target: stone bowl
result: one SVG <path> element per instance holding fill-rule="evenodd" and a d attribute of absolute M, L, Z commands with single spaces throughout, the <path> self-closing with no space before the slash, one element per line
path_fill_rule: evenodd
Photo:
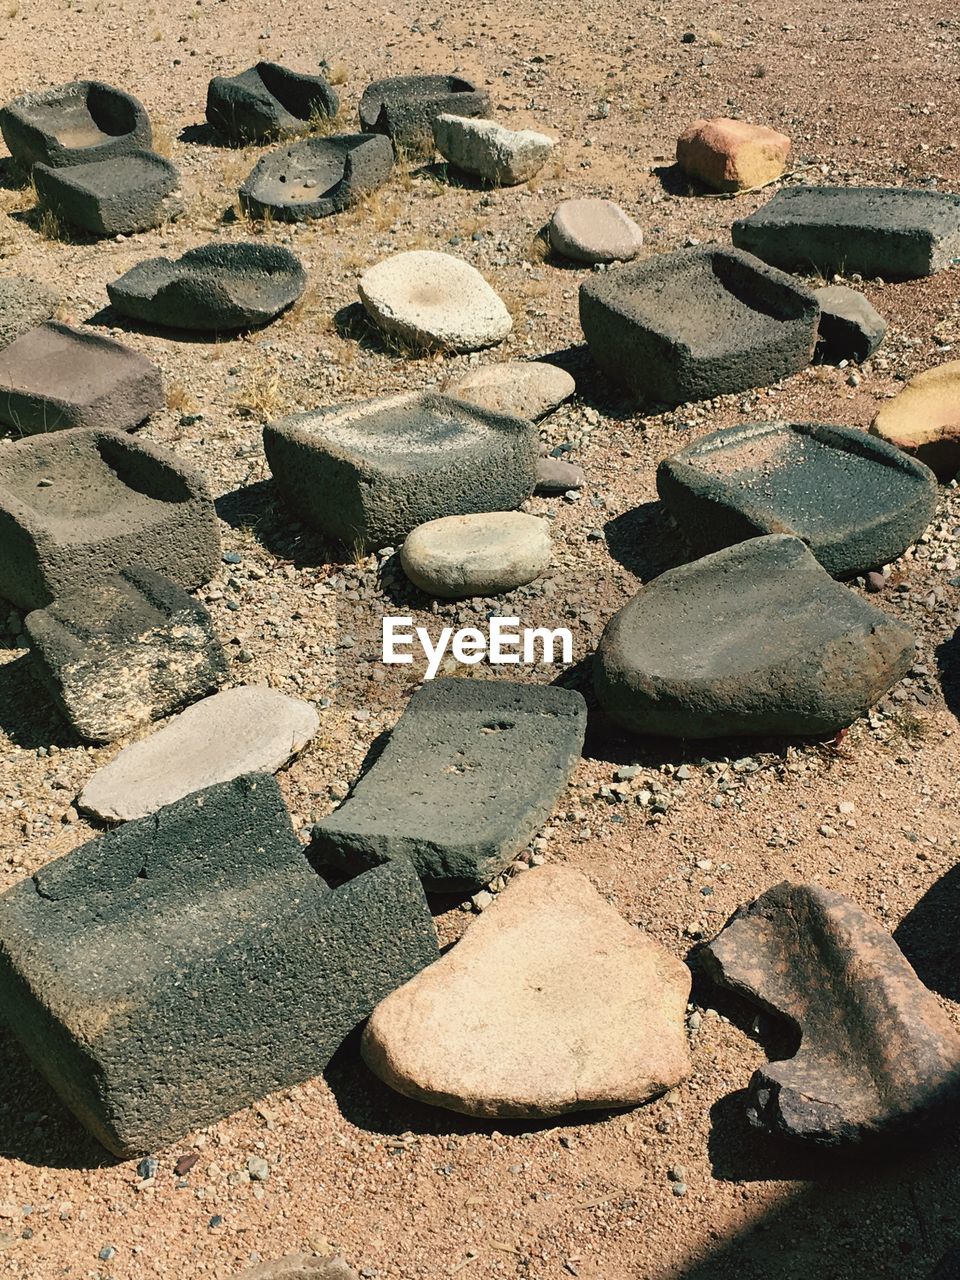
<path fill-rule="evenodd" d="M 184 206 L 180 188 L 180 173 L 172 163 L 150 151 L 137 150 L 87 164 L 59 169 L 37 163 L 33 175 L 39 201 L 62 221 L 97 236 L 112 236 L 147 230 L 179 216 Z"/>
<path fill-rule="evenodd" d="M 151 145 L 152 133 L 146 110 L 136 97 L 100 81 L 80 80 L 20 97 L 0 109 L 0 132 L 14 160 L 27 169 L 39 162 L 54 168 L 83 164 L 113 158 Z"/>
<path fill-rule="evenodd" d="M 331 215 L 342 210 L 368 192 L 380 186 L 390 175 L 393 165 L 393 150 L 388 138 L 375 134 L 353 134 L 309 138 L 269 153 L 258 162 L 239 190 L 240 205 L 249 216 L 297 222 Z"/>
<path fill-rule="evenodd" d="M 277 63 L 262 61 L 234 76 L 213 78 L 207 87 L 206 120 L 216 132 L 235 145 L 294 136 L 307 130 L 311 120 L 317 117 L 334 117 L 339 109 L 339 97 L 324 77 L 294 71 Z"/>

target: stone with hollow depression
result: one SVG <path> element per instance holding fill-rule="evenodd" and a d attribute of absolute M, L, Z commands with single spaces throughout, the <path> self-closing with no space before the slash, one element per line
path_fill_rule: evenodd
<path fill-rule="evenodd" d="M 378 134 L 339 134 L 333 136 L 307 138 L 269 152 L 260 159 L 239 189 L 240 204 L 249 216 L 295 222 L 330 216 L 343 210 L 380 186 L 391 176 L 395 155 L 388 139 Z"/>
<path fill-rule="evenodd" d="M 406 539 L 399 553 L 403 569 L 413 583 L 429 594 L 449 598 L 498 595 L 534 581 L 549 567 L 551 552 L 550 524 L 545 519 L 517 512 L 497 512 L 445 517 L 419 526 Z"/>
<path fill-rule="evenodd" d="M 0 131 L 13 159 L 27 170 L 38 162 L 54 167 L 89 164 L 151 146 L 152 132 L 146 110 L 137 98 L 101 81 L 79 80 L 24 95 L 5 105 L 0 111 Z"/>
<path fill-rule="evenodd" d="M 170 161 L 152 152 L 140 150 L 88 164 L 57 168 L 41 164 L 34 165 L 33 176 L 39 202 L 64 222 L 98 236 L 111 236 L 148 230 L 178 217 L 184 209 L 179 172 Z"/>
<path fill-rule="evenodd" d="M 437 148 L 456 168 L 475 175 L 494 186 L 514 186 L 530 180 L 543 168 L 556 143 L 548 136 L 532 130 L 511 130 L 492 120 L 461 117 L 449 114 L 441 114 L 433 120 L 433 132 Z"/>

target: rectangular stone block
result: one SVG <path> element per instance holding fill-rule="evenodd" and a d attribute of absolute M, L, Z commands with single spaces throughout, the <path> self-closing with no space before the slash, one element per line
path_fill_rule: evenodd
<path fill-rule="evenodd" d="M 332 891 L 310 867 L 294 834 L 276 782 L 268 775 L 251 774 L 192 795 L 146 819 L 130 822 L 51 863 L 0 896 L 0 1013 L 66 1104 L 105 1146 L 120 1156 L 156 1150 L 276 1089 L 288 1087 L 321 1071 L 343 1039 L 385 996 L 437 957 L 436 932 L 418 880 L 408 862 L 379 867 Z"/>

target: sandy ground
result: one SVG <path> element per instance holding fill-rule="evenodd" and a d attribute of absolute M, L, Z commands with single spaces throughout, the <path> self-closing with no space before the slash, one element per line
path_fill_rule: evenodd
<path fill-rule="evenodd" d="M 276 508 L 260 445 L 260 422 L 285 410 L 437 383 L 468 361 L 400 361 L 355 329 L 356 274 L 388 253 L 410 247 L 450 248 L 476 264 L 509 302 L 517 323 L 510 342 L 484 359 L 554 353 L 579 376 L 579 397 L 543 426 L 550 446 L 568 442 L 591 482 L 580 503 L 535 499 L 529 509 L 552 515 L 557 554 L 552 578 L 504 600 L 524 618 L 571 625 L 581 665 L 609 617 L 642 582 L 684 554 L 653 501 L 655 462 L 694 435 L 753 416 L 866 423 L 904 378 L 959 351 L 960 279 L 955 271 L 924 282 L 863 287 L 891 325 L 887 344 L 856 380 L 846 370 L 810 369 L 778 387 L 642 419 L 597 377 L 579 347 L 575 292 L 584 272 L 544 261 L 534 238 L 562 197 L 612 196 L 643 225 L 649 253 L 728 238 L 729 223 L 764 200 L 691 197 L 669 169 L 676 135 L 696 115 L 739 113 L 790 133 L 803 175 L 843 183 L 928 184 L 959 191 L 960 22 L 948 5 L 867 0 L 847 5 L 650 3 L 634 9 L 602 0 L 577 10 L 518 1 L 362 10 L 341 0 L 260 11 L 245 0 L 170 0 L 162 6 L 5 0 L 0 18 L 0 98 L 77 77 L 101 77 L 136 92 L 155 119 L 160 146 L 181 166 L 189 208 L 179 224 L 117 242 L 47 238 L 26 192 L 0 173 L 0 270 L 36 274 L 62 291 L 62 316 L 118 335 L 163 367 L 169 404 L 144 431 L 206 471 L 219 500 L 225 547 L 243 555 L 202 592 L 242 679 L 328 701 L 319 738 L 280 779 L 299 830 L 336 805 L 376 736 L 395 722 L 414 677 L 379 664 L 378 618 L 405 601 L 420 620 L 474 619 L 490 605 L 431 606 L 369 560 L 345 563 Z M 746 1129 L 740 1096 L 772 1030 L 743 1009 L 709 1009 L 698 990 L 693 1078 L 666 1098 L 632 1112 L 498 1130 L 402 1101 L 363 1071 L 349 1042 L 324 1074 L 160 1152 L 156 1179 L 142 1184 L 135 1161 L 116 1163 L 87 1138 L 5 1036 L 0 1037 L 0 1275 L 48 1278 L 229 1277 L 253 1260 L 334 1244 L 367 1280 L 457 1275 L 608 1280 L 923 1277 L 957 1236 L 957 1134 L 945 1130 L 926 1151 L 858 1163 L 782 1149 Z M 895 567 L 889 590 L 873 600 L 908 620 L 918 634 L 918 667 L 875 716 L 856 725 L 840 744 L 721 743 L 704 754 L 671 744 L 631 743 L 594 716 L 584 759 L 539 846 L 547 860 L 580 866 L 621 911 L 682 957 L 738 905 L 782 878 L 817 878 L 849 894 L 889 926 L 959 1024 L 957 780 L 960 770 L 957 552 L 960 494 L 946 490 L 928 540 Z M 214 147 L 200 126 L 207 79 L 266 57 L 311 71 L 324 59 L 341 83 L 348 128 L 365 83 L 389 73 L 459 69 L 487 84 L 504 122 L 543 129 L 562 139 L 556 162 L 530 187 L 491 193 L 445 182 L 439 169 L 403 174 L 361 208 L 303 230 L 248 228 L 231 213 L 238 185 L 259 154 Z M 143 257 L 252 233 L 294 246 L 311 276 L 308 297 L 276 325 L 244 339 L 212 343 L 117 327 L 103 285 Z M 11 618 L 0 654 L 0 889 L 96 833 L 71 807 L 79 785 L 117 750 L 80 747 L 34 687 Z M 663 815 L 600 792 L 628 762 L 665 797 Z M 437 920 L 443 940 L 455 939 L 471 916 L 444 903 Z M 675 1197 L 667 1172 L 681 1166 L 689 1192 Z M 267 1180 L 250 1181 L 252 1156 L 267 1159 Z M 565 678 L 588 688 L 585 666 Z M 182 1177 L 176 1162 L 198 1156 Z"/>

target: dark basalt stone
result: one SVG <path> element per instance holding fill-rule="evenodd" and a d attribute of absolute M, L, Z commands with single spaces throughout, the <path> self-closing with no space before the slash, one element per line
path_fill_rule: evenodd
<path fill-rule="evenodd" d="M 299 260 L 291 251 L 276 245 L 239 242 L 209 244 L 190 250 L 176 261 L 161 257 L 143 261 L 106 287 L 114 310 L 133 319 L 167 327 L 203 331 L 222 331 L 266 324 L 302 296 L 307 278 Z"/>
<path fill-rule="evenodd" d="M 239 197 L 242 208 L 252 217 L 267 217 L 294 222 L 323 217 L 339 212 L 386 181 L 392 172 L 394 156 L 389 140 L 378 135 L 355 134 L 309 138 L 272 152 L 260 160 L 240 188 Z"/>
<path fill-rule="evenodd" d="M 311 868 L 293 831 L 278 786 L 269 775 L 252 774 L 190 795 L 143 820 L 131 821 L 54 861 L 0 897 L 0 1012 L 31 1058 L 75 1114 L 106 1148 L 121 1156 L 155 1151 L 277 1089 L 288 1087 L 320 1073 L 344 1038 L 390 993 L 438 957 L 436 933 L 421 887 L 408 862 L 377 867 L 332 891 Z"/>
<path fill-rule="evenodd" d="M 930 469 L 885 442 L 854 428 L 812 423 L 749 423 L 711 433 L 661 462 L 657 472 L 657 490 L 692 547 L 700 554 L 763 534 L 790 533 L 804 540 L 824 567 L 836 578 L 860 574 L 895 560 L 923 533 L 936 511 L 937 481 Z"/>
<path fill-rule="evenodd" d="M 332 86 L 322 77 L 295 71 L 276 63 L 262 61 L 234 76 L 213 78 L 207 87 L 206 118 L 212 128 L 230 142 L 237 145 L 294 136 L 307 130 L 312 119 L 336 116 L 339 109 L 338 95 Z"/>
<path fill-rule="evenodd" d="M 0 132 L 14 160 L 26 169 L 39 162 L 53 168 L 85 164 L 114 158 L 149 147 L 152 140 L 151 126 L 144 107 L 135 97 L 100 81 L 81 80 L 22 96 L 0 109 Z"/>
<path fill-rule="evenodd" d="M 960 196 L 930 190 L 898 188 L 788 186 L 753 214 L 732 224 L 733 243 L 771 264 L 789 270 L 829 275 L 836 272 L 891 279 L 923 277 L 945 268 L 960 257 Z"/>
<path fill-rule="evenodd" d="M 428 889 L 440 892 L 477 888 L 493 879 L 527 843 L 551 812 L 580 756 L 586 725 L 586 705 L 580 693 L 551 686 L 517 684 L 503 680 L 448 678 L 429 681 L 414 694 L 381 754 L 338 810 L 315 826 L 309 853 L 318 865 L 353 871 L 394 860 L 411 861 Z"/>
<path fill-rule="evenodd" d="M 489 117 L 492 113 L 490 98 L 486 91 L 470 81 L 454 75 L 411 75 L 390 78 L 374 82 L 367 87 L 360 100 L 359 113 L 362 130 L 369 132 L 379 132 L 389 136 L 395 148 L 414 158 L 427 158 L 435 154 L 433 123 L 438 115 L 449 114 L 464 117 Z"/>
<path fill-rule="evenodd" d="M 32 171 L 39 201 L 62 221 L 98 236 L 110 236 L 147 230 L 178 216 L 183 209 L 179 172 L 173 164 L 150 151 L 129 151 L 114 158 L 56 170 L 39 162 Z"/>
<path fill-rule="evenodd" d="M 814 349 L 819 308 L 811 292 L 790 277 L 735 249 L 694 249 L 660 255 L 592 278 L 580 286 L 580 322 L 594 360 L 607 374 L 643 401 L 672 405 L 766 385 L 799 371 L 809 363 Z"/>
<path fill-rule="evenodd" d="M 815 291 L 820 310 L 816 358 L 824 363 L 839 364 L 844 360 L 858 362 L 866 360 L 880 346 L 888 325 L 862 293 L 842 285 L 830 285 Z"/>
<path fill-rule="evenodd" d="M 896 1139 L 955 1108 L 960 1097 L 960 1037 L 932 993 L 919 980 L 892 938 L 853 902 L 816 884 L 799 885 L 783 882 L 737 912 L 701 956 L 703 967 L 720 984 L 787 1022 L 799 1035 L 799 1046 L 792 1058 L 766 1063 L 750 1081 L 747 1114 L 754 1126 L 825 1147 Z"/>
<path fill-rule="evenodd" d="M 10 276 L 0 279 L 0 351 L 18 338 L 47 321 L 54 313 L 60 301 L 58 294 L 45 284 L 25 276 Z"/>

